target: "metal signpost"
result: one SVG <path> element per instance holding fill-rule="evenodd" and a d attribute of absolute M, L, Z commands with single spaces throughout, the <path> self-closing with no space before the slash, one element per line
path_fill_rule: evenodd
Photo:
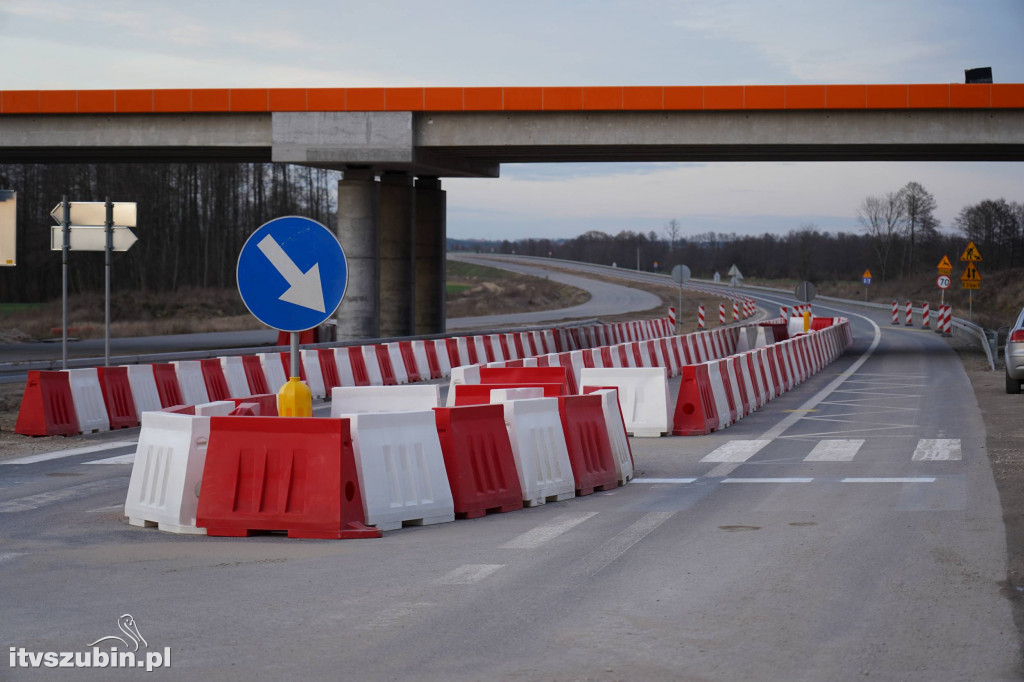
<path fill-rule="evenodd" d="M 348 281 L 346 256 L 335 235 L 319 222 L 304 217 L 288 216 L 269 221 L 254 232 L 242 247 L 237 263 L 237 280 L 239 292 L 248 310 L 258 319 L 269 327 L 290 333 L 290 376 L 299 378 L 299 332 L 316 327 L 332 316 L 343 299 Z"/>
<path fill-rule="evenodd" d="M 941 291 L 940 304 L 944 306 L 944 291 L 950 285 L 942 286 L 941 282 L 944 275 L 948 283 L 949 277 L 952 273 L 953 267 L 950 261 L 945 254 L 937 267 L 937 271 L 939 276 L 938 285 Z"/>
<path fill-rule="evenodd" d="M 961 261 L 968 262 L 961 277 L 962 288 L 969 291 L 969 320 L 973 322 L 973 290 L 980 290 L 981 275 L 974 263 L 982 261 L 980 253 L 972 241 L 969 242 L 963 254 L 959 257 Z"/>
<path fill-rule="evenodd" d="M 733 264 L 727 274 L 731 277 L 730 286 L 735 287 L 739 286 L 739 281 L 743 279 L 743 277 L 741 273 L 735 264 Z"/>
<path fill-rule="evenodd" d="M 872 275 L 869 269 L 866 269 L 862 276 L 862 280 L 865 287 L 865 303 L 868 299 L 868 287 L 871 283 L 872 279 Z"/>
<path fill-rule="evenodd" d="M 797 285 L 794 292 L 795 298 L 803 303 L 809 303 L 816 297 L 816 289 L 812 283 L 808 281 L 804 281 Z"/>
<path fill-rule="evenodd" d="M 673 267 L 671 274 L 673 281 L 679 285 L 678 289 L 677 326 L 681 325 L 682 309 L 682 296 L 683 284 L 687 282 L 691 276 L 691 272 L 689 267 L 685 265 L 680 264 Z"/>
<path fill-rule="evenodd" d="M 62 254 L 62 368 L 67 370 L 67 334 L 68 324 L 67 277 L 68 251 L 105 251 L 105 367 L 110 365 L 110 291 L 112 251 L 128 251 L 138 239 L 129 228 L 136 226 L 137 206 L 136 202 L 112 202 L 108 199 L 104 202 L 68 202 L 65 195 L 61 202 L 52 209 L 49 215 L 60 223 L 51 227 L 51 250 L 60 250 Z"/>

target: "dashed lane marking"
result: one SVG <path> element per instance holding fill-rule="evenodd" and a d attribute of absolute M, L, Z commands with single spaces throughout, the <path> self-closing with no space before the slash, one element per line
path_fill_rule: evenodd
<path fill-rule="evenodd" d="M 39 454 L 0 462 L 0 465 L 10 465 L 31 464 L 79 455 L 105 451 L 130 446 L 137 446 L 137 441 L 115 441 L 111 442 L 78 448 Z"/>
<path fill-rule="evenodd" d="M 636 522 L 607 541 L 591 554 L 584 558 L 580 566 L 579 573 L 585 576 L 592 576 L 616 560 L 658 527 L 674 516 L 678 512 L 650 512 Z"/>
<path fill-rule="evenodd" d="M 11 513 L 35 510 L 51 504 L 86 496 L 104 490 L 125 486 L 125 481 L 121 479 L 108 479 L 73 486 L 59 490 L 47 492 L 15 499 L 0 503 L 0 513 Z"/>
<path fill-rule="evenodd" d="M 442 584 L 453 585 L 464 585 L 477 583 L 503 568 L 504 564 L 468 564 L 458 567 L 441 578 L 439 582 Z"/>
<path fill-rule="evenodd" d="M 745 462 L 766 446 L 771 443 L 772 439 L 761 439 L 757 440 L 737 440 L 728 442 L 718 447 L 700 460 L 702 462 L 713 462 L 730 463 Z"/>
<path fill-rule="evenodd" d="M 546 524 L 537 527 L 520 535 L 499 547 L 502 549 L 532 549 L 540 546 L 555 538 L 596 515 L 598 512 L 588 512 L 584 513 L 569 513 L 563 514 Z"/>

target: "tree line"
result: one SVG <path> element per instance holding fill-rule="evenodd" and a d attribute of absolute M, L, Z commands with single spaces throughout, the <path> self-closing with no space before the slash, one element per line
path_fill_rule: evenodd
<path fill-rule="evenodd" d="M 937 204 L 932 194 L 917 182 L 908 182 L 904 187 L 881 196 L 867 196 L 856 209 L 856 226 L 850 231 L 824 232 L 812 224 L 803 224 L 785 234 L 740 235 L 733 233 L 705 232 L 690 235 L 677 219 L 668 220 L 661 233 L 624 230 L 614 235 L 592 230 L 570 240 L 526 239 L 515 241 L 449 241 L 449 250 L 490 251 L 567 259 L 641 270 L 669 272 L 675 264 L 687 264 L 695 277 L 710 278 L 716 271 L 724 278 L 734 264 L 745 277 L 798 279 L 812 281 L 858 281 L 866 268 L 881 281 L 923 272 L 932 272 L 944 255 L 955 261 L 971 239 L 984 256 L 986 271 L 1024 266 L 1024 204 L 991 198 L 963 208 L 948 229 L 943 229 L 935 215 Z"/>
<path fill-rule="evenodd" d="M 70 201 L 120 201 L 137 203 L 137 243 L 126 253 L 114 253 L 111 278 L 113 290 L 174 291 L 180 287 L 229 288 L 236 286 L 235 270 L 238 253 L 248 236 L 266 221 L 284 215 L 303 215 L 333 228 L 335 223 L 337 171 L 268 163 L 160 163 L 154 164 L 0 164 L 0 188 L 17 190 L 17 267 L 0 268 L 0 302 L 35 302 L 57 299 L 61 294 L 61 254 L 50 250 L 50 212 L 65 194 Z M 69 292 L 103 291 L 105 274 L 103 252 L 72 252 L 69 256 Z"/>

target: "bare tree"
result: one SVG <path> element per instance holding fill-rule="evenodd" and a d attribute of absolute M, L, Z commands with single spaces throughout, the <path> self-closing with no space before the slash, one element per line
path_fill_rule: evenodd
<path fill-rule="evenodd" d="M 938 221 L 934 215 L 937 205 L 933 195 L 918 183 L 911 181 L 898 191 L 903 204 L 904 218 L 904 233 L 907 241 L 904 251 L 904 263 L 906 267 L 906 272 L 913 272 L 916 246 L 920 242 L 932 241 L 937 235 Z"/>
<path fill-rule="evenodd" d="M 905 217 L 904 204 L 898 193 L 890 192 L 883 197 L 873 196 L 866 197 L 857 211 L 857 220 L 871 239 L 878 260 L 880 273 L 883 281 L 887 278 L 892 252 L 899 240 L 901 227 Z"/>
<path fill-rule="evenodd" d="M 677 244 L 680 240 L 682 230 L 681 226 L 677 220 L 673 218 L 665 225 L 663 229 L 669 241 L 670 251 L 670 258 L 673 258 Z"/>

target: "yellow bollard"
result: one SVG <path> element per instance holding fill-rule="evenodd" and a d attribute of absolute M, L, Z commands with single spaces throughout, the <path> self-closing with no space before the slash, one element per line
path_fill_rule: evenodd
<path fill-rule="evenodd" d="M 283 385 L 278 393 L 278 415 L 284 417 L 312 417 L 312 394 L 308 386 L 297 377 L 290 377 L 287 383 Z"/>
<path fill-rule="evenodd" d="M 811 323 L 811 315 L 810 311 L 805 310 L 803 314 L 803 325 L 804 333 L 808 333 L 810 331 Z"/>

